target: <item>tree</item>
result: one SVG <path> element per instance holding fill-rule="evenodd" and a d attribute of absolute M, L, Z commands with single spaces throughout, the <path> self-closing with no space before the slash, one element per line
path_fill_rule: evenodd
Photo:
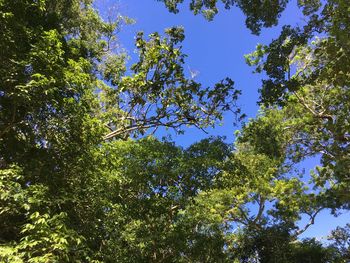
<path fill-rule="evenodd" d="M 100 56 L 104 45 L 101 36 L 106 32 L 105 28 L 106 24 L 99 20 L 89 1 L 0 1 L 1 17 L 1 66 L 0 119 L 1 135 L 0 140 L 1 176 L 1 230 L 1 242 L 14 252 L 18 260 L 38 262 L 57 261 L 70 261 L 76 258 L 86 258 L 78 243 L 83 239 L 79 234 L 79 225 L 72 223 L 72 205 L 77 184 L 83 179 L 82 167 L 89 169 L 93 164 L 87 161 L 91 156 L 90 150 L 99 142 L 104 130 L 101 123 L 94 115 L 98 107 L 94 93 L 96 78 L 93 74 L 94 60 Z M 1 261 L 13 261 L 5 256 L 1 255 Z"/>
<path fill-rule="evenodd" d="M 115 36 L 122 23 L 129 23 L 127 18 L 104 21 L 89 0 L 25 1 L 1 0 L 0 5 L 0 49 L 0 206 L 0 260 L 6 262 L 172 262 L 346 262 L 348 258 L 348 228 L 338 228 L 332 234 L 335 243 L 327 247 L 314 240 L 298 240 L 298 236 L 313 224 L 318 213 L 325 208 L 348 208 L 349 166 L 349 74 L 347 59 L 349 52 L 349 5 L 345 0 L 307 1 L 299 2 L 309 20 L 304 28 L 285 27 L 280 37 L 268 46 L 259 46 L 256 52 L 247 58 L 249 63 L 266 72 L 268 77 L 261 90 L 261 111 L 257 117 L 244 124 L 234 145 L 228 145 L 220 138 L 209 138 L 184 149 L 167 140 L 159 141 L 151 135 L 160 127 L 171 128 L 180 133 L 187 124 L 203 129 L 220 122 L 225 111 L 240 112 L 235 103 L 240 92 L 233 88 L 233 80 L 225 79 L 211 88 L 205 88 L 185 75 L 183 68 L 185 56 L 180 50 L 184 34 L 183 28 L 168 28 L 163 36 L 153 32 L 148 38 L 139 33 L 135 39 L 139 57 L 129 71 L 126 66 L 126 56 L 113 50 Z M 247 25 L 257 34 L 261 27 L 274 25 L 288 1 L 267 1 L 261 6 L 259 1 L 223 1 L 227 8 L 237 4 L 247 16 Z M 315 168 L 312 184 L 305 182 L 294 164 L 321 153 L 321 165 Z M 191 7 L 195 12 L 203 12 L 210 20 L 217 11 L 217 1 L 192 1 Z M 173 12 L 181 1 L 163 1 Z M 298 220 L 305 215 L 311 220 L 303 226 L 297 224 Z M 262 13 L 262 7 L 272 12 Z"/>
<path fill-rule="evenodd" d="M 249 29 L 255 34 L 259 34 L 262 27 L 270 27 L 276 25 L 279 17 L 285 8 L 289 0 L 270 0 L 262 2 L 258 0 L 207 0 L 201 1 L 195 0 L 191 0 L 189 4 L 190 10 L 195 14 L 202 13 L 204 17 L 208 20 L 212 20 L 219 11 L 221 1 L 221 3 L 225 9 L 229 9 L 235 6 L 241 9 L 246 17 L 246 24 Z M 177 13 L 179 12 L 178 5 L 184 1 L 182 0 L 156 0 L 163 2 L 169 10 L 170 12 Z"/>
<path fill-rule="evenodd" d="M 289 27 L 284 28 L 280 37 L 265 47 L 260 46 L 256 51 L 247 57 L 248 63 L 257 65 L 257 71 L 265 71 L 270 79 L 264 80 L 261 90 L 261 102 L 267 106 L 280 105 L 286 121 L 286 129 L 294 130 L 294 135 L 290 145 L 295 149 L 294 160 L 300 160 L 307 157 L 321 154 L 321 166 L 316 169 L 314 184 L 324 189 L 325 194 L 330 198 L 325 198 L 326 206 L 334 209 L 350 207 L 347 195 L 349 172 L 349 112 L 349 70 L 348 65 L 345 61 L 349 54 L 349 25 L 348 12 L 349 4 L 345 1 L 329 1 L 322 6 L 320 2 L 305 2 L 304 11 L 310 18 L 304 29 L 293 29 Z M 316 14 L 322 7 L 321 15 Z M 307 39 L 314 39 L 310 44 Z M 330 183 L 330 187 L 326 187 L 327 182 Z M 317 36 L 320 32 L 323 36 Z"/>
<path fill-rule="evenodd" d="M 211 138 L 195 144 L 186 149 L 182 149 L 167 141 L 162 142 L 150 137 L 137 141 L 116 141 L 104 144 L 101 172 L 106 181 L 103 191 L 104 200 L 104 210 L 99 217 L 104 224 L 100 225 L 99 232 L 103 239 L 100 244 L 100 254 L 102 262 L 112 262 L 117 258 L 122 262 L 187 262 L 203 256 L 211 256 L 210 252 L 203 254 L 202 250 L 194 251 L 188 247 L 189 238 L 196 242 L 198 237 L 188 237 L 193 230 L 181 220 L 181 211 L 188 206 L 199 192 L 209 188 L 213 184 L 213 180 L 223 161 L 229 153 L 229 147 L 219 139 Z M 204 244 L 208 248 L 209 242 Z M 213 242 L 217 242 L 214 238 Z"/>
<path fill-rule="evenodd" d="M 335 230 L 334 229 L 328 239 L 334 242 L 329 246 L 337 251 L 336 256 L 337 260 L 342 263 L 343 262 L 349 261 L 350 257 L 350 225 L 349 223 L 342 227 L 337 227 Z"/>
<path fill-rule="evenodd" d="M 233 88 L 233 82 L 227 79 L 219 83 L 213 88 L 202 88 L 200 84 L 186 78 L 182 67 L 185 55 L 181 53 L 180 43 L 184 37 L 182 28 L 174 28 L 167 30 L 168 37 L 162 38 L 157 34 L 152 34 L 148 42 L 139 33 L 136 43 L 140 53 L 140 60 L 132 68 L 134 73 L 129 76 L 125 74 L 125 55 L 116 53 L 112 48 L 115 35 L 123 21 L 128 23 L 128 19 L 105 22 L 89 0 L 57 1 L 6 1 L 0 1 L 1 36 L 0 71 L 1 75 L 0 112 L 1 224 L 0 241 L 4 248 L 0 257 L 2 261 L 30 261 L 37 262 L 58 261 L 63 262 L 96 260 L 105 257 L 100 253 L 107 236 L 112 234 L 101 230 L 110 222 L 104 222 L 107 207 L 105 202 L 109 201 L 104 192 L 109 179 L 101 169 L 101 164 L 106 156 L 102 146 L 104 140 L 127 138 L 132 135 L 144 134 L 148 129 L 162 126 L 178 129 L 183 125 L 194 125 L 202 128 L 219 122 L 224 111 L 238 109 L 232 104 L 240 93 Z"/>
<path fill-rule="evenodd" d="M 143 38 L 143 33 L 139 33 L 136 39 L 136 44 L 139 54 L 139 61 L 130 67 L 133 72 L 132 76 L 123 76 L 118 68 L 105 70 L 104 76 L 106 80 L 111 82 L 111 87 L 102 83 L 103 109 L 102 116 L 111 131 L 103 139 L 109 139 L 117 137 L 144 135 L 148 129 L 153 129 L 153 133 L 160 127 L 173 128 L 177 132 L 182 132 L 181 127 L 185 125 L 190 126 L 195 126 L 201 129 L 217 124 L 218 120 L 222 120 L 222 112 L 231 111 L 239 115 L 240 109 L 234 105 L 241 91 L 234 89 L 232 80 L 228 78 L 218 83 L 212 88 L 204 88 L 192 79 L 186 78 L 183 68 L 185 55 L 181 53 L 180 43 L 184 40 L 184 32 L 182 28 L 170 28 L 166 30 L 167 37 L 163 38 L 156 33 L 150 35 L 149 42 Z"/>

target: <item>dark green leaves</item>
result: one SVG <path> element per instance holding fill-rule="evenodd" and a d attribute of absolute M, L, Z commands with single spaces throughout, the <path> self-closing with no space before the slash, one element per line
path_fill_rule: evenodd
<path fill-rule="evenodd" d="M 189 4 L 190 10 L 196 15 L 200 13 L 208 20 L 212 20 L 217 13 L 218 13 L 220 8 L 230 9 L 231 7 L 235 6 L 239 7 L 246 16 L 246 26 L 255 34 L 259 34 L 262 27 L 270 27 L 277 24 L 279 17 L 281 13 L 285 8 L 289 0 L 267 0 L 262 2 L 259 0 L 220 0 L 222 1 L 214 0 L 191 0 Z M 169 11 L 175 13 L 179 12 L 178 5 L 184 2 L 183 0 L 156 0 L 163 2 L 169 10 Z"/>

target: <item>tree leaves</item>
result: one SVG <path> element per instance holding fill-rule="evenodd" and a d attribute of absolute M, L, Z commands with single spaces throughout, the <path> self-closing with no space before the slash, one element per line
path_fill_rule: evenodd
<path fill-rule="evenodd" d="M 192 12 L 196 15 L 201 13 L 208 21 L 213 20 L 215 16 L 218 13 L 221 6 L 226 9 L 229 9 L 235 5 L 241 9 L 246 16 L 246 26 L 255 34 L 259 34 L 262 27 L 270 27 L 277 24 L 278 19 L 281 13 L 285 8 L 289 0 L 270 0 L 262 2 L 258 0 L 224 0 L 220 1 L 216 0 L 206 0 L 202 1 L 196 0 L 190 0 L 189 3 L 189 7 Z M 184 2 L 183 0 L 158 0 L 164 3 L 170 12 L 177 13 L 179 12 L 178 5 Z"/>
<path fill-rule="evenodd" d="M 236 114 L 240 113 L 239 109 L 234 105 L 240 92 L 233 87 L 234 83 L 231 79 L 227 78 L 218 83 L 212 88 L 204 88 L 192 79 L 188 79 L 185 75 L 183 67 L 185 55 L 181 53 L 181 49 L 179 45 L 184 38 L 184 32 L 182 28 L 171 28 L 166 30 L 167 37 L 163 38 L 157 33 L 151 34 L 149 41 L 145 40 L 141 31 L 136 38 L 136 45 L 139 55 L 139 61 L 131 66 L 134 73 L 130 76 L 123 76 L 113 83 L 114 87 L 106 87 L 101 91 L 106 101 L 103 111 L 108 125 L 113 131 L 105 135 L 104 139 L 119 138 L 123 137 L 144 135 L 149 129 L 155 131 L 160 127 L 173 128 L 176 132 L 181 132 L 182 125 L 195 126 L 202 129 L 209 126 L 214 127 L 222 118 L 222 114 L 227 111 L 232 111 Z"/>
<path fill-rule="evenodd" d="M 151 136 L 158 127 L 171 128 L 180 133 L 185 125 L 202 129 L 219 124 L 227 110 L 239 116 L 240 110 L 235 104 L 240 94 L 229 77 L 210 87 L 205 87 L 186 75 L 184 69 L 186 55 L 182 53 L 181 44 L 185 37 L 184 30 L 178 27 L 166 29 L 164 36 L 154 33 L 146 37 L 141 32 L 135 37 L 138 59 L 129 69 L 126 65 L 127 55 L 116 53 L 113 44 L 123 19 L 104 22 L 90 1 L 67 0 L 51 1 L 7 1 L 0 1 L 0 34 L 2 39 L 0 57 L 0 260 L 7 262 L 250 262 L 302 262 L 307 259 L 316 262 L 346 262 L 348 255 L 348 227 L 336 229 L 332 234 L 334 244 L 327 247 L 312 239 L 299 241 L 297 237 L 313 224 L 319 212 L 328 207 L 336 213 L 341 208 L 349 209 L 349 65 L 349 8 L 346 0 L 312 1 L 298 1 L 309 21 L 304 28 L 284 27 L 280 37 L 267 46 L 258 45 L 256 51 L 246 57 L 248 64 L 257 67 L 255 71 L 268 73 L 261 92 L 262 107 L 257 117 L 244 124 L 234 145 L 227 145 L 222 138 L 208 138 L 183 149 L 169 140 L 158 140 Z M 226 9 L 236 5 L 247 15 L 247 26 L 256 34 L 261 28 L 274 25 L 288 1 L 238 1 L 222 1 Z M 219 10 L 219 1 L 190 1 L 190 8 L 195 14 L 201 13 L 210 21 Z M 305 181 L 297 165 L 306 158 L 320 156 L 320 163 L 311 173 L 309 182 Z M 171 11 L 177 12 L 177 4 L 183 1 L 164 1 Z M 297 222 L 303 216 L 310 221 L 304 225 Z"/>

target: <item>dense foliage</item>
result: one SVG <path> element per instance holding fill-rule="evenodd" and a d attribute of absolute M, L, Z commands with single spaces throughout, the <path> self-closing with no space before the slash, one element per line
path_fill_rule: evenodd
<path fill-rule="evenodd" d="M 240 119 L 240 110 L 235 104 L 240 94 L 231 79 L 224 79 L 212 87 L 204 87 L 184 73 L 185 56 L 180 49 L 185 36 L 182 28 L 166 28 L 164 36 L 154 33 L 146 38 L 141 32 L 134 38 L 139 60 L 127 69 L 126 56 L 114 49 L 116 35 L 122 24 L 131 22 L 127 17 L 104 21 L 90 0 L 0 0 L 0 196 L 0 262 L 260 262 L 269 263 L 332 262 L 345 263 L 350 261 L 350 225 L 336 228 L 331 234 L 327 245 L 313 239 L 300 240 L 299 236 L 309 228 L 323 209 L 331 209 L 334 214 L 350 208 L 350 89 L 350 3 L 346 0 L 298 1 L 307 22 L 303 28 L 284 27 L 279 37 L 268 46 L 258 45 L 256 51 L 246 56 L 247 63 L 266 75 L 261 88 L 261 110 L 257 117 L 248 121 L 237 134 L 235 145 L 228 145 L 221 137 L 210 137 L 183 149 L 168 139 L 158 140 L 153 135 L 160 126 L 182 133 L 187 125 L 201 129 L 219 124 L 225 112 L 231 111 Z M 247 25 L 254 33 L 275 24 L 288 1 L 238 1 L 222 1 L 226 8 L 236 5 L 247 15 Z M 195 13 L 202 12 L 210 20 L 218 11 L 219 1 L 191 1 L 190 7 Z M 321 158 L 307 182 L 298 168 L 299 162 L 311 157 Z M 171 11 L 177 12 L 177 4 L 183 1 L 163 1 Z M 309 222 L 302 226 L 300 218 L 308 218 Z"/>

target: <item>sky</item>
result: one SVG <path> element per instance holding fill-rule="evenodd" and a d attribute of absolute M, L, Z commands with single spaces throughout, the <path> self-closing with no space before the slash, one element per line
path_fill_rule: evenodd
<path fill-rule="evenodd" d="M 303 17 L 296 4 L 296 0 L 291 1 L 282 15 L 277 26 L 262 30 L 259 36 L 254 35 L 245 27 L 245 17 L 237 7 L 227 10 L 221 9 L 213 21 L 209 22 L 199 15 L 195 16 L 189 11 L 188 1 L 181 5 L 179 14 L 172 14 L 168 12 L 163 3 L 153 0 L 98 0 L 98 6 L 102 14 L 107 14 L 109 9 L 116 9 L 121 14 L 134 19 L 137 23 L 124 27 L 119 34 L 119 43 L 129 54 L 131 63 L 137 58 L 134 45 L 134 37 L 138 31 L 144 31 L 145 35 L 155 32 L 163 33 L 165 28 L 176 26 L 184 26 L 186 38 L 182 44 L 184 53 L 188 55 L 186 62 L 186 68 L 190 77 L 190 69 L 199 72 L 195 80 L 206 86 L 212 85 L 227 77 L 234 79 L 236 88 L 242 90 L 242 95 L 237 103 L 248 117 L 253 118 L 258 112 L 257 102 L 259 98 L 258 90 L 261 84 L 262 75 L 252 73 L 253 69 L 245 64 L 244 55 L 253 52 L 258 43 L 269 44 L 273 38 L 277 38 L 284 24 L 300 25 L 304 23 Z M 226 136 L 229 143 L 234 141 L 234 131 L 240 128 L 233 125 L 233 115 L 225 114 L 224 124 L 213 129 L 207 129 L 208 134 L 195 128 L 188 128 L 184 135 L 171 134 L 172 138 L 177 144 L 185 147 L 201 139 L 212 135 Z M 316 237 L 321 240 L 331 232 L 337 225 L 344 226 L 350 217 L 350 213 L 348 212 L 336 218 L 330 215 L 329 211 L 323 211 L 316 219 L 315 225 L 309 228 L 301 237 Z M 315 158 L 305 161 L 302 165 L 308 172 L 319 161 Z M 308 221 L 304 218 L 300 223 L 305 225 Z"/>
<path fill-rule="evenodd" d="M 257 101 L 259 97 L 258 92 L 262 75 L 252 74 L 253 68 L 245 64 L 244 55 L 253 52 L 258 43 L 267 44 L 274 38 L 278 37 L 281 26 L 269 29 L 263 29 L 259 36 L 253 35 L 245 25 L 245 17 L 237 7 L 226 11 L 223 6 L 213 21 L 208 22 L 200 15 L 194 16 L 188 8 L 188 1 L 179 6 L 181 11 L 177 14 L 172 14 L 168 12 L 163 3 L 153 0 L 99 0 L 106 7 L 116 5 L 121 14 L 135 19 L 136 23 L 131 26 L 125 26 L 119 35 L 121 46 L 128 50 L 131 57 L 131 62 L 137 57 L 134 52 L 134 36 L 139 31 L 144 31 L 145 35 L 155 32 L 163 33 L 165 28 L 176 26 L 184 26 L 186 38 L 182 44 L 184 52 L 187 56 L 185 69 L 190 76 L 190 69 L 199 72 L 195 80 L 206 86 L 210 86 L 229 76 L 235 83 L 235 87 L 243 92 L 238 104 L 248 117 L 254 117 L 258 111 Z M 233 126 L 233 115 L 227 114 L 224 119 L 224 125 L 213 129 L 207 129 L 210 135 L 226 136 L 229 143 L 234 141 L 234 131 L 240 128 Z M 173 139 L 177 141 L 179 145 L 187 146 L 195 141 L 209 136 L 203 132 L 195 128 L 186 129 L 185 135 L 172 134 Z M 282 25 L 288 22 L 297 23 L 303 23 L 301 14 L 294 3 L 283 15 L 280 20 Z"/>

